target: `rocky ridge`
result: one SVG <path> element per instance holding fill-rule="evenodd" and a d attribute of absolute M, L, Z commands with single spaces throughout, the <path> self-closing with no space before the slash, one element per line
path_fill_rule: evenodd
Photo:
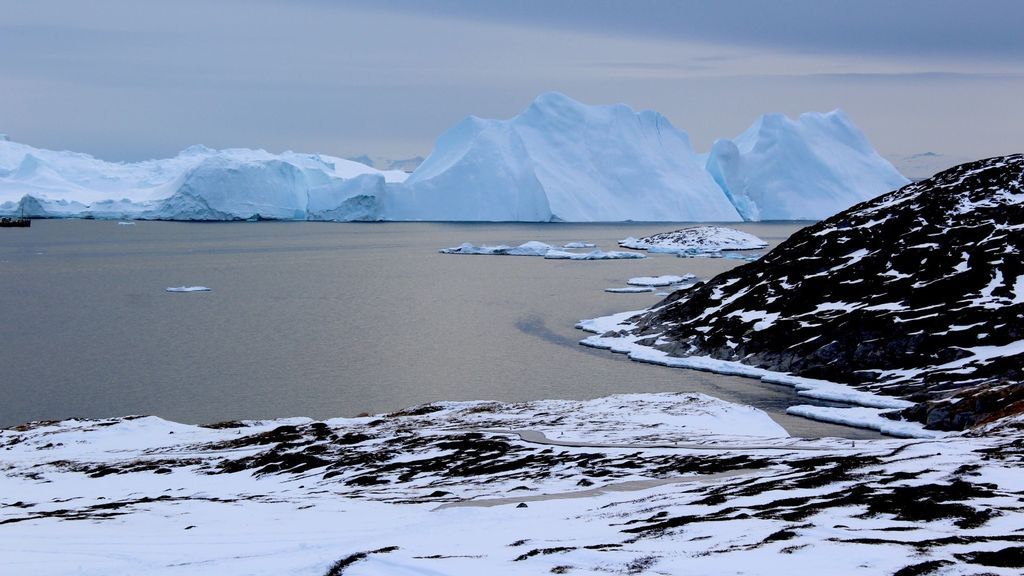
<path fill-rule="evenodd" d="M 960 430 L 1024 410 L 1024 230 L 1024 154 L 970 162 L 858 205 L 820 223 L 805 228 L 759 260 L 720 275 L 692 289 L 674 293 L 632 322 L 637 326 L 629 336 L 673 356 L 707 356 L 801 376 L 848 384 L 862 390 L 906 399 L 917 403 L 899 414 L 938 430 Z"/>

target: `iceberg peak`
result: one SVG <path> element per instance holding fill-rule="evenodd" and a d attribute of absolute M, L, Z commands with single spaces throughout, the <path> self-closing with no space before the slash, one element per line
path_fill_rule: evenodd
<path fill-rule="evenodd" d="M 741 217 L 705 169 L 689 143 L 688 136 L 654 111 L 637 112 L 624 104 L 589 106 L 556 91 L 539 95 L 523 113 L 504 121 L 468 117 L 438 138 L 434 151 L 401 187 L 388 192 L 387 212 L 395 219 L 509 221 L 737 221 Z"/>
<path fill-rule="evenodd" d="M 201 144 L 196 144 L 187 147 L 180 152 L 178 156 L 206 155 L 216 153 L 216 150 Z"/>
<path fill-rule="evenodd" d="M 747 130 L 733 140 L 717 140 L 705 161 L 705 167 L 746 220 L 820 220 L 860 202 L 910 183 L 889 162 L 877 154 L 864 135 L 840 108 L 827 113 L 808 112 L 793 120 L 780 113 L 764 114 Z"/>
<path fill-rule="evenodd" d="M 563 107 L 567 106 L 576 107 L 583 107 L 584 105 L 580 102 L 559 91 L 549 91 L 539 94 L 531 104 L 540 107 Z"/>

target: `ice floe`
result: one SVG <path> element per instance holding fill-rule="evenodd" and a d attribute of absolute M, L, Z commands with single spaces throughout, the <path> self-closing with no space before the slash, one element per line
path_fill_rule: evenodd
<path fill-rule="evenodd" d="M 675 275 L 650 276 L 634 277 L 627 280 L 627 284 L 634 286 L 641 286 L 660 287 L 673 285 L 696 280 L 696 276 L 692 274 L 686 274 L 681 276 Z"/>
<path fill-rule="evenodd" d="M 438 251 L 443 254 L 485 255 L 528 256 L 542 257 L 548 259 L 593 260 L 634 259 L 645 257 L 643 254 L 631 252 L 594 250 L 587 252 L 574 252 L 537 241 L 529 241 L 518 246 L 498 245 L 493 246 L 464 243 L 457 247 L 443 248 Z"/>
<path fill-rule="evenodd" d="M 654 287 L 650 286 L 626 286 L 628 287 L 623 287 L 605 288 L 604 292 L 615 293 L 641 293 L 654 292 Z"/>
<path fill-rule="evenodd" d="M 464 243 L 456 247 L 439 249 L 439 253 L 448 254 L 491 255 L 526 256 L 535 256 L 542 257 L 550 251 L 557 249 L 549 244 L 536 241 L 529 241 L 517 246 L 499 245 L 492 246 L 482 245 L 477 246 L 470 243 Z"/>
<path fill-rule="evenodd" d="M 545 259 L 591 260 L 609 260 L 632 259 L 644 258 L 643 254 L 631 252 L 594 250 L 590 252 L 572 252 L 561 250 L 551 250 L 544 255 Z"/>

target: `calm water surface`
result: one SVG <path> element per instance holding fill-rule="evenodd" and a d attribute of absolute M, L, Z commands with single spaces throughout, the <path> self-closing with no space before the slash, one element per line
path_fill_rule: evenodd
<path fill-rule="evenodd" d="M 578 346 L 585 334 L 573 328 L 577 320 L 649 306 L 661 298 L 650 294 L 609 294 L 603 288 L 622 285 L 631 276 L 693 273 L 705 279 L 741 263 L 723 259 L 681 259 L 661 254 L 642 260 L 587 262 L 552 261 L 539 258 L 440 255 L 436 249 L 465 242 L 514 244 L 533 239 L 555 244 L 583 239 L 613 250 L 618 239 L 674 229 L 673 225 L 359 223 L 197 223 L 140 222 L 132 227 L 106 221 L 34 221 L 30 229 L 0 229 L 0 427 L 37 419 L 149 414 L 195 424 L 229 419 L 304 416 L 322 418 L 388 411 L 435 400 L 486 399 L 513 401 L 548 398 L 589 398 L 624 392 L 697 391 L 763 408 L 795 435 L 869 437 L 875 434 L 785 416 L 785 406 L 806 402 L 785 388 L 740 378 L 634 363 L 621 356 Z M 745 224 L 736 226 L 777 244 L 802 224 Z M 163 289 L 183 285 L 208 285 L 213 292 L 176 294 Z"/>

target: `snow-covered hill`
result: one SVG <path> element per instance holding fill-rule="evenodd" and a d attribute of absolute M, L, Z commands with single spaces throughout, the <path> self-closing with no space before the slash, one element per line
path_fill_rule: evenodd
<path fill-rule="evenodd" d="M 633 352 L 645 360 L 669 363 L 689 357 L 704 358 L 703 368 L 731 362 L 729 370 L 762 377 L 765 370 L 849 385 L 852 389 L 817 392 L 877 408 L 904 408 L 902 416 L 938 430 L 959 430 L 1024 410 L 1024 201 L 1024 154 L 967 163 L 855 207 L 800 231 L 758 261 L 721 274 L 705 284 L 674 294 L 642 315 L 601 325 L 591 345 Z M 788 377 L 779 382 L 824 390 L 829 386 Z M 841 409 L 815 410 L 801 414 L 843 419 Z M 881 394 L 890 398 L 867 398 L 865 392 Z M 874 427 L 890 425 L 876 419 Z"/>
<path fill-rule="evenodd" d="M 707 158 L 706 167 L 734 204 L 745 220 L 820 220 L 856 204 L 909 183 L 892 165 L 874 150 L 864 135 L 841 110 L 825 114 L 807 112 L 794 121 L 780 114 L 764 115 L 735 140 L 717 140 Z"/>

